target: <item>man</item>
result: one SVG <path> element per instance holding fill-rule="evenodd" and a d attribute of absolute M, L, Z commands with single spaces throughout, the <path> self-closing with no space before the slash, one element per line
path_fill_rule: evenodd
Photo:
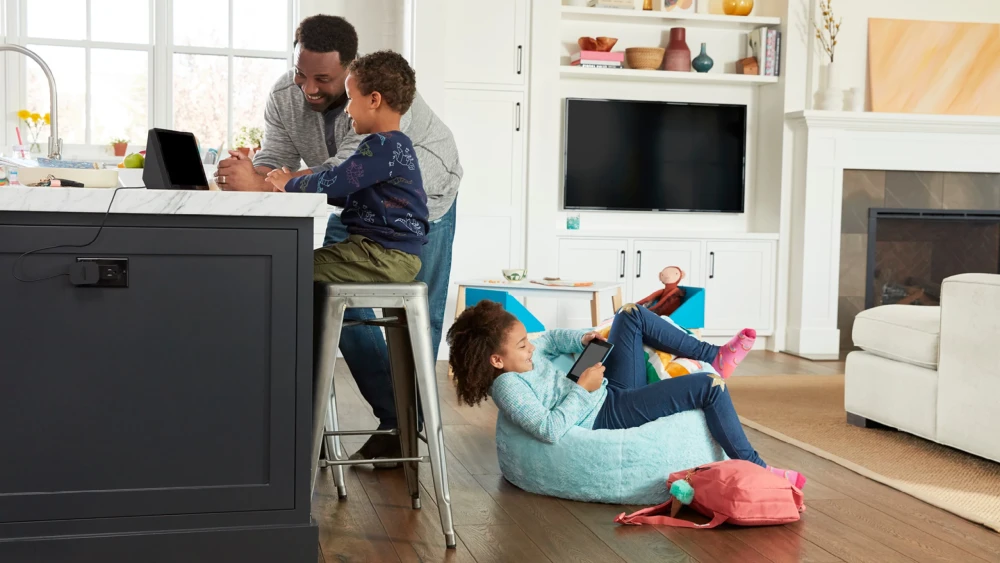
<path fill-rule="evenodd" d="M 354 27 L 342 17 L 318 15 L 303 19 L 295 33 L 294 68 L 274 84 L 265 109 L 265 130 L 262 148 L 251 160 L 237 151 L 230 151 L 231 157 L 220 162 L 216 174 L 218 186 L 223 190 L 270 191 L 271 187 L 265 179 L 266 173 L 284 166 L 297 171 L 302 160 L 309 168 L 296 173 L 304 175 L 331 168 L 347 158 L 357 149 L 361 137 L 353 132 L 349 117 L 343 112 L 346 104 L 345 80 L 349 63 L 357 57 L 358 39 Z M 422 266 L 416 279 L 428 285 L 433 350 L 436 355 L 440 342 L 449 281 L 455 224 L 455 201 L 462 173 L 452 133 L 427 105 L 418 93 L 410 109 L 402 116 L 401 129 L 413 142 L 427 194 L 430 225 L 427 242 L 421 253 Z M 396 427 L 397 423 L 386 343 L 377 327 L 358 326 L 344 329 L 339 347 L 362 394 L 372 407 L 381 430 Z M 370 438 L 351 459 L 374 459 L 401 456 L 399 441 L 395 436 L 377 435 Z M 324 245 L 331 245 L 347 238 L 347 232 L 338 215 L 331 215 Z M 371 309 L 347 311 L 346 319 L 376 318 Z"/>

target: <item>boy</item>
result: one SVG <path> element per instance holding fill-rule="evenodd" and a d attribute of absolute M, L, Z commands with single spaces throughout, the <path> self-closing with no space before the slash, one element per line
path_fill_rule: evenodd
<path fill-rule="evenodd" d="M 267 179 L 277 191 L 325 193 L 330 203 L 345 208 L 340 217 L 349 234 L 348 240 L 314 251 L 314 280 L 322 282 L 412 282 L 421 268 L 420 251 L 427 240 L 428 222 L 427 196 L 424 190 L 416 156 L 410 139 L 399 130 L 401 117 L 409 108 L 415 96 L 415 74 L 405 59 L 397 53 L 381 51 L 357 59 L 351 63 L 345 83 L 348 101 L 344 111 L 350 116 L 355 133 L 366 136 L 353 155 L 332 169 L 314 174 L 309 171 L 293 173 L 286 167 L 269 172 Z"/>

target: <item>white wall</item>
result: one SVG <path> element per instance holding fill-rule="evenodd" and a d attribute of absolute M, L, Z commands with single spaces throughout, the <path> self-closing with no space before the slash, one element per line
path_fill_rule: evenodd
<path fill-rule="evenodd" d="M 356 27 L 359 37 L 359 52 L 363 54 L 385 49 L 403 53 L 405 32 L 404 4 L 410 0 L 300 0 L 300 19 L 317 14 L 324 14 L 342 16 Z"/>
<path fill-rule="evenodd" d="M 989 23 L 1000 23 L 1000 0 L 834 0 L 834 16 L 843 19 L 835 54 L 841 86 L 845 88 L 860 87 L 867 89 L 867 78 L 868 18 L 878 18 Z M 812 45 L 810 63 L 811 69 L 809 107 L 815 106 L 815 94 L 820 88 L 820 70 L 825 55 L 811 34 Z"/>

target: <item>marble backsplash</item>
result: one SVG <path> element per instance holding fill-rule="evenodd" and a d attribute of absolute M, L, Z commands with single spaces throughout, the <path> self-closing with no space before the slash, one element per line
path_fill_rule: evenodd
<path fill-rule="evenodd" d="M 1000 174 L 923 172 L 906 171 L 844 170 L 839 295 L 838 304 L 838 327 L 840 331 L 842 350 L 853 347 L 851 335 L 854 318 L 865 307 L 865 285 L 868 236 L 868 210 L 873 207 L 882 208 L 949 210 L 1000 210 Z"/>

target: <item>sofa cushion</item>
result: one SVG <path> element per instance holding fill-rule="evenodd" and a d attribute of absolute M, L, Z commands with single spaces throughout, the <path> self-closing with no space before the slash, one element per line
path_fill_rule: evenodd
<path fill-rule="evenodd" d="M 885 305 L 863 311 L 856 316 L 853 328 L 853 339 L 855 345 L 872 354 L 926 368 L 936 369 L 938 360 L 940 325 L 940 307 L 932 306 L 900 305 Z"/>

